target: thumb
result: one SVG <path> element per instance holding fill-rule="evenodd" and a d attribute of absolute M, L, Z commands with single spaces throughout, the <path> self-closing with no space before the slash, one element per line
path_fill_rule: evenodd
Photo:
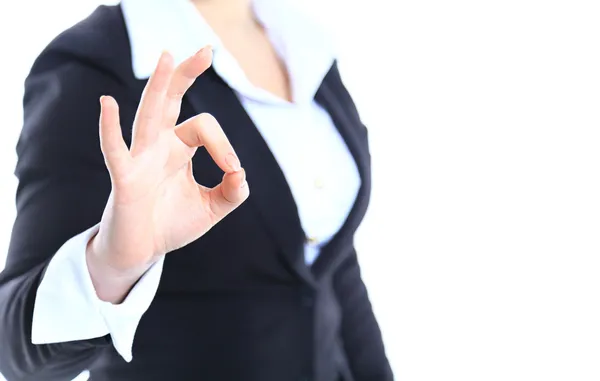
<path fill-rule="evenodd" d="M 214 214 L 217 221 L 221 220 L 245 201 L 249 195 L 249 187 L 245 177 L 245 169 L 238 170 L 240 171 L 225 174 L 221 183 L 208 191 L 209 195 L 210 209 Z"/>

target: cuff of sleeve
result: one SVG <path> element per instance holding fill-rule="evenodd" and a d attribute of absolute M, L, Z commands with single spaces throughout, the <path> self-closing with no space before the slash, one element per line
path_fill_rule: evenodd
<path fill-rule="evenodd" d="M 34 306 L 32 326 L 32 344 L 47 344 L 91 339 L 110 334 L 116 350 L 129 363 L 132 359 L 132 349 L 135 332 L 141 318 L 150 305 L 157 291 L 163 266 L 164 257 L 154 264 L 134 286 L 123 303 L 116 305 L 100 300 L 97 296 L 88 271 L 85 252 L 89 241 L 99 230 L 98 224 L 66 242 L 50 261 L 36 294 Z"/>
<path fill-rule="evenodd" d="M 129 293 L 123 303 L 116 305 L 96 299 L 99 309 L 110 332 L 114 347 L 121 356 L 129 363 L 132 359 L 132 350 L 135 334 L 140 321 L 143 315 L 150 306 L 156 294 L 161 278 L 164 261 L 164 255 L 143 275 Z"/>

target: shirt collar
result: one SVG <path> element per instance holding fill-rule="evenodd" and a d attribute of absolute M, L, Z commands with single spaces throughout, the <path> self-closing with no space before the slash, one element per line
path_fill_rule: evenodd
<path fill-rule="evenodd" d="M 211 45 L 214 51 L 213 69 L 240 95 L 258 101 L 273 103 L 286 103 L 271 94 L 251 84 L 235 60 L 224 48 L 219 38 L 189 0 L 122 0 L 121 5 L 130 41 L 133 72 L 137 79 L 146 79 L 151 75 L 162 52 L 166 50 L 172 54 L 177 65 L 204 46 Z M 289 74 L 295 103 L 311 102 L 323 79 L 333 63 L 335 56 L 332 40 L 321 25 L 292 4 L 291 0 L 253 0 L 253 6 L 256 17 L 265 28 L 277 52 L 286 64 Z"/>

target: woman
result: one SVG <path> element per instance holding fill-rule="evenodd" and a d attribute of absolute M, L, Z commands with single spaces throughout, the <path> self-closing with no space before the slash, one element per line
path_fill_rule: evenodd
<path fill-rule="evenodd" d="M 53 41 L 37 59 L 26 82 L 24 127 L 19 142 L 17 214 L 6 267 L 0 278 L 0 370 L 8 380 L 68 380 L 89 368 L 92 380 L 239 380 L 250 381 L 319 380 L 392 380 L 392 376 L 353 247 L 353 235 L 366 210 L 371 185 L 367 133 L 340 78 L 330 45 L 316 25 L 285 2 L 238 0 L 125 0 L 118 6 L 101 8 Z M 96 130 L 100 112 L 100 135 Z"/>

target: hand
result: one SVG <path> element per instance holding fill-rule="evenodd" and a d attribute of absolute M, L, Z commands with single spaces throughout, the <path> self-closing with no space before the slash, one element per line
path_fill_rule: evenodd
<path fill-rule="evenodd" d="M 89 244 L 87 252 L 88 268 L 98 295 L 101 299 L 116 303 L 123 299 L 131 287 L 156 260 L 167 253 L 182 247 L 199 238 L 246 199 L 249 193 L 244 171 L 230 143 L 216 120 L 210 114 L 201 114 L 176 126 L 183 95 L 193 83 L 211 64 L 212 51 L 206 47 L 174 69 L 173 58 L 167 53 L 163 54 L 144 91 L 134 122 L 131 149 L 127 148 L 122 136 L 117 102 L 108 96 L 101 97 L 100 135 L 101 147 L 111 178 L 112 190 L 101 221 L 99 232 Z M 225 172 L 222 183 L 210 190 L 197 184 L 193 176 L 191 160 L 197 148 L 204 146 L 218 166 Z"/>

